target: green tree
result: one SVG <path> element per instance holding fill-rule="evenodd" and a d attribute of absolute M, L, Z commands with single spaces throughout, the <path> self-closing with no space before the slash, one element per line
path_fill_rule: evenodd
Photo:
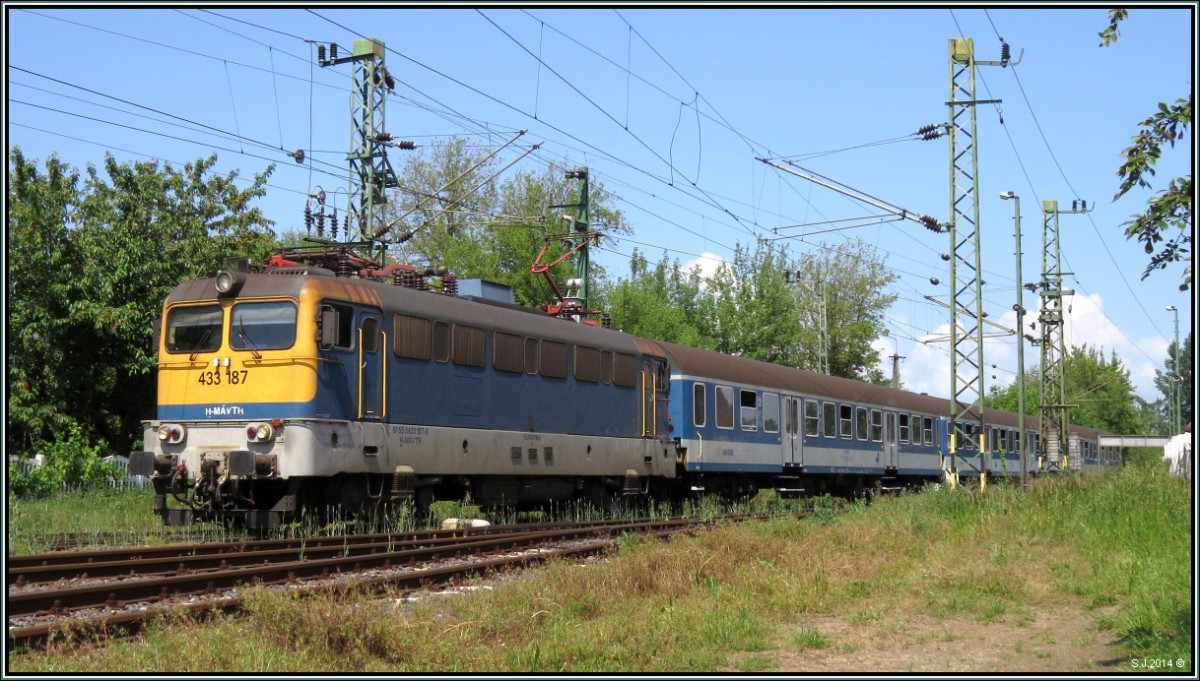
<path fill-rule="evenodd" d="M 249 202 L 263 194 L 268 172 L 256 177 L 249 189 L 238 190 L 235 177 L 211 173 L 215 155 L 177 169 L 155 163 L 118 163 L 110 156 L 104 160 L 105 177 L 89 165 L 85 179 L 52 156 L 45 164 L 44 174 L 16 148 L 10 154 L 8 234 L 10 251 L 8 279 L 10 334 L 8 347 L 9 415 L 6 443 L 11 451 L 28 452 L 52 440 L 76 423 L 82 439 L 95 438 L 108 451 L 125 452 L 140 435 L 140 420 L 153 416 L 155 401 L 153 326 L 167 292 L 184 279 L 210 275 L 233 255 L 265 258 L 274 241 L 268 222 Z"/>
<path fill-rule="evenodd" d="M 1165 405 L 1170 405 L 1173 387 L 1178 385 L 1180 389 L 1181 421 L 1184 426 L 1194 421 L 1194 410 L 1193 335 L 1190 331 L 1178 349 L 1179 367 L 1175 367 L 1176 343 L 1172 342 L 1169 347 L 1163 370 L 1156 370 L 1155 385 L 1165 397 Z"/>
<path fill-rule="evenodd" d="M 543 278 L 529 274 L 535 258 L 550 240 L 543 262 L 551 262 L 565 252 L 564 238 L 569 230 L 562 214 L 575 215 L 575 209 L 562 207 L 577 202 L 576 180 L 567 178 L 562 167 L 549 166 L 537 173 L 529 170 L 508 171 L 502 181 L 495 178 L 503 169 L 495 159 L 487 160 L 488 151 L 470 146 L 462 137 L 438 142 L 406 160 L 400 174 L 399 186 L 387 211 L 394 225 L 391 236 L 413 235 L 393 252 L 397 259 L 415 264 L 424 263 L 445 266 L 458 278 L 483 278 L 511 285 L 518 302 L 531 307 L 554 301 L 553 293 Z M 629 232 L 622 214 L 612 207 L 612 196 L 593 177 L 589 184 L 590 226 L 612 235 Z M 575 274 L 570 259 L 550 271 L 559 286 Z M 593 279 L 599 281 L 605 274 L 593 266 Z"/>
<path fill-rule="evenodd" d="M 1193 274 L 1191 260 L 1193 206 L 1192 175 L 1170 179 L 1166 188 L 1148 200 L 1147 209 L 1125 223 L 1127 239 L 1137 239 L 1151 258 L 1141 277 L 1145 279 L 1155 270 L 1167 268 L 1171 263 L 1185 261 L 1181 291 L 1191 288 Z M 1155 175 L 1154 166 L 1161 157 L 1164 145 L 1174 146 L 1177 141 L 1183 139 L 1192 122 L 1192 95 L 1169 104 L 1160 101 L 1157 111 L 1139 124 L 1139 132 L 1132 137 L 1133 144 L 1121 152 L 1126 161 L 1116 170 L 1122 181 L 1113 200 L 1118 200 L 1134 187 L 1153 188 L 1146 178 Z M 1115 9 L 1110 12 L 1110 25 L 1100 33 L 1102 46 L 1107 46 L 1118 40 L 1118 24 L 1128 17 L 1128 10 Z"/>
<path fill-rule="evenodd" d="M 801 299 L 800 312 L 802 323 L 801 350 L 808 367 L 814 367 L 819 350 L 822 305 L 829 336 L 829 362 L 832 375 L 878 383 L 884 382 L 884 376 L 876 364 L 877 354 L 871 343 L 878 338 L 888 336 L 884 316 L 897 297 L 883 292 L 898 277 L 886 268 L 886 259 L 879 256 L 877 249 L 859 238 L 805 253 L 800 257 L 795 279 L 799 282 L 814 282 L 820 285 L 801 284 L 794 289 Z"/>
<path fill-rule="evenodd" d="M 698 267 L 686 272 L 682 270 L 679 261 L 669 262 L 666 253 L 655 266 L 651 267 L 643 254 L 635 249 L 631 259 L 629 277 L 608 286 L 604 293 L 605 308 L 610 312 L 614 328 L 639 336 L 711 350 L 717 343 L 710 330 L 711 309 L 710 300 L 703 294 L 701 274 Z"/>
<path fill-rule="evenodd" d="M 1118 434 L 1146 433 L 1149 426 L 1143 409 L 1130 381 L 1129 372 L 1113 352 L 1106 360 L 1102 351 L 1084 345 L 1073 348 L 1064 359 L 1064 371 L 1070 422 L 1095 428 Z M 985 401 L 985 408 L 999 409 L 1016 412 L 1018 403 L 1016 382 L 1002 388 L 994 385 Z M 1041 402 L 1040 369 L 1026 369 L 1025 401 L 1027 414 L 1038 415 Z"/>
<path fill-rule="evenodd" d="M 766 242 L 759 242 L 753 251 L 738 243 L 732 263 L 722 263 L 707 281 L 707 291 L 712 301 L 712 333 L 716 340 L 715 349 L 724 353 L 794 367 L 805 365 L 800 354 L 801 323 L 797 310 L 797 299 L 789 283 L 789 274 L 796 268 L 785 252 Z"/>

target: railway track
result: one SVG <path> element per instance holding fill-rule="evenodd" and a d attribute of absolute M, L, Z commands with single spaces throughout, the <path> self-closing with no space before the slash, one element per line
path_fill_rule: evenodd
<path fill-rule="evenodd" d="M 555 558 L 588 556 L 603 552 L 625 533 L 662 536 L 699 530 L 713 522 L 674 518 L 665 520 L 606 521 L 582 524 L 520 525 L 386 535 L 349 535 L 338 537 L 148 547 L 79 552 L 59 552 L 17 557 L 9 560 L 7 576 L 8 649 L 41 646 L 54 637 L 82 639 L 136 633 L 149 621 L 168 613 L 197 616 L 217 610 L 240 610 L 246 589 L 252 586 L 308 590 L 341 589 L 409 591 L 459 581 L 470 576 L 509 570 Z"/>

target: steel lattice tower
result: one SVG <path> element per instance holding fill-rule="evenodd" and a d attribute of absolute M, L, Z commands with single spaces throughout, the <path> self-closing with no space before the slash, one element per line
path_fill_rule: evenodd
<path fill-rule="evenodd" d="M 368 38 L 354 40 L 352 55 L 339 59 L 334 52 L 329 59 L 319 58 L 321 67 L 349 62 L 354 64 L 351 98 L 351 114 L 352 118 L 351 147 L 347 156 L 350 168 L 348 209 L 351 227 L 362 241 L 378 240 L 389 229 L 384 219 L 383 208 L 387 201 L 386 190 L 398 186 L 395 174 L 386 156 L 386 148 L 392 137 L 384 129 L 386 93 L 392 89 L 393 80 L 384 64 L 385 44 L 380 41 Z"/>
<path fill-rule="evenodd" d="M 986 445 L 982 440 L 984 413 L 982 399 L 984 394 L 981 261 L 979 224 L 978 181 L 978 162 L 976 146 L 975 69 L 973 42 L 971 38 L 950 39 L 950 122 L 948 129 L 951 158 L 951 214 L 949 225 L 952 254 L 950 262 L 951 310 L 951 364 L 950 463 L 948 472 L 951 486 L 956 485 L 961 462 L 970 466 L 969 460 L 959 454 L 965 443 L 972 442 L 980 434 L 978 470 L 982 480 L 986 473 L 985 453 Z"/>
<path fill-rule="evenodd" d="M 1069 448 L 1066 428 L 1069 421 L 1069 406 L 1066 400 L 1065 367 L 1064 308 L 1063 297 L 1073 295 L 1074 291 L 1062 288 L 1061 253 L 1059 231 L 1059 212 L 1057 200 L 1043 201 L 1043 247 L 1039 318 L 1041 329 L 1041 383 L 1039 467 L 1045 470 L 1065 470 L 1069 468 Z"/>

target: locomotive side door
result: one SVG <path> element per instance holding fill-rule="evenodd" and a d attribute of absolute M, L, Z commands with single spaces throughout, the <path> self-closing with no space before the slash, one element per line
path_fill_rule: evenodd
<path fill-rule="evenodd" d="M 358 341 L 358 393 L 357 397 L 358 409 L 357 418 L 361 420 L 380 420 L 386 415 L 383 396 L 386 379 L 384 372 L 385 353 L 381 348 L 381 337 L 386 338 L 386 334 L 381 331 L 380 316 L 379 312 L 372 310 L 361 310 L 359 314 L 357 327 Z"/>
<path fill-rule="evenodd" d="M 647 356 L 643 361 L 639 379 L 640 383 L 641 417 L 641 435 L 646 438 L 665 437 L 669 434 L 663 422 L 667 419 L 670 382 L 665 359 Z"/>

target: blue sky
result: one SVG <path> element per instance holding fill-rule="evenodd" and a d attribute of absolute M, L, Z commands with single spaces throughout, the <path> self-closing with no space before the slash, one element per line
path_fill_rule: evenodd
<path fill-rule="evenodd" d="M 950 211 L 948 141 L 916 141 L 916 129 L 949 120 L 949 38 L 972 37 L 978 60 L 999 60 L 1002 36 L 1018 65 L 978 67 L 977 98 L 1003 101 L 977 107 L 981 252 L 988 318 L 1010 328 L 1015 320 L 1014 204 L 997 196 L 1008 189 L 1021 197 L 1024 281 L 1041 278 L 1041 201 L 1085 199 L 1093 212 L 1059 218 L 1066 288 L 1072 288 L 1065 340 L 1117 353 L 1142 397 L 1154 400 L 1153 369 L 1162 367 L 1175 326 L 1168 304 L 1178 307 L 1181 337 L 1193 325 L 1192 293 L 1178 291 L 1182 266 L 1141 279 L 1148 256 L 1120 227 L 1153 192 L 1135 191 L 1114 204 L 1120 153 L 1161 100 L 1171 102 L 1192 92 L 1195 16 L 1189 7 L 1132 10 L 1116 44 L 1101 49 L 1098 34 L 1107 24 L 1107 8 L 1008 5 L 879 9 L 850 6 L 820 9 L 797 5 L 734 9 L 715 6 L 563 9 L 372 7 L 361 9 L 231 9 L 192 4 L 132 9 L 35 8 L 7 2 L 7 144 L 38 160 L 53 154 L 82 170 L 110 153 L 120 161 L 157 159 L 177 165 L 217 152 L 219 170 L 248 177 L 274 163 L 268 196 L 258 204 L 281 232 L 301 229 L 305 196 L 321 188 L 344 208 L 350 135 L 350 66 L 316 68 L 313 40 L 348 48 L 356 37 L 371 36 L 387 44 L 385 63 L 398 83 L 387 103 L 387 131 L 423 145 L 457 134 L 494 149 L 522 129 L 529 132 L 498 156 L 501 166 L 540 141 L 524 167 L 583 165 L 613 194 L 635 232 L 592 256 L 614 276 L 625 275 L 633 249 L 710 268 L 756 238 L 805 234 L 880 211 L 755 160 L 781 157 L 893 204 L 946 221 Z M 780 241 L 796 254 L 858 237 L 879 248 L 899 278 L 890 289 L 900 297 L 886 317 L 891 336 L 877 343 L 886 375 L 897 352 L 906 389 L 949 395 L 949 348 L 945 342 L 921 342 L 948 331 L 948 312 L 924 297 L 949 298 L 948 239 L 907 221 L 892 221 Z M 1016 342 L 1010 337 L 986 340 L 987 385 L 1010 383 L 1016 372 Z M 1188 138 L 1160 160 L 1154 189 L 1191 170 L 1194 141 Z M 299 165 L 287 154 L 300 147 L 313 162 Z M 1037 365 L 1038 351 L 1026 347 L 1026 366 Z M 1026 293 L 1025 307 L 1035 316 L 1038 298 Z"/>

